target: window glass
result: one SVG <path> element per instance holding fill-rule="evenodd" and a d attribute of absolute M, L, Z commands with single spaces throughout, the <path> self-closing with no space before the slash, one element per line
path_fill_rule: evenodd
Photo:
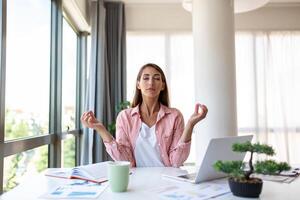
<path fill-rule="evenodd" d="M 75 136 L 73 135 L 68 135 L 67 139 L 66 139 L 61 143 L 63 144 L 62 153 L 63 153 L 62 158 L 63 159 L 62 164 L 63 166 L 61 167 L 74 167 L 75 165 Z"/>
<path fill-rule="evenodd" d="M 48 145 L 44 145 L 44 146 L 30 150 L 14 155 L 6 157 L 5 156 L 4 163 L 4 174 L 3 191 L 5 192 L 11 190 L 22 182 L 30 179 L 34 175 L 36 175 L 48 167 Z"/>
<path fill-rule="evenodd" d="M 51 1 L 49 0 L 40 1 L 22 0 L 9 0 L 7 3 L 7 44 L 6 73 L 5 122 L 5 140 L 14 139 L 29 136 L 39 135 L 48 133 L 49 115 L 49 95 L 50 61 Z"/>
<path fill-rule="evenodd" d="M 76 74 L 77 52 L 77 35 L 65 19 L 63 21 L 63 56 L 62 63 L 63 67 L 62 74 L 62 129 L 63 131 L 75 129 L 75 114 L 76 92 Z"/>
<path fill-rule="evenodd" d="M 91 51 L 92 53 L 91 48 L 91 37 L 89 34 L 87 37 L 87 64 L 86 75 L 86 79 L 89 79 L 89 73 L 90 67 L 89 67 L 91 63 Z"/>

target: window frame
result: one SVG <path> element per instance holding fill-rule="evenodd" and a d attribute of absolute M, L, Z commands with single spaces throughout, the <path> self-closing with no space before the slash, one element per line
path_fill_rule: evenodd
<path fill-rule="evenodd" d="M 75 165 L 80 165 L 80 151 L 81 129 L 80 116 L 83 110 L 84 100 L 82 98 L 85 93 L 87 60 L 87 37 L 88 33 L 75 30 L 77 38 L 76 91 L 76 97 L 75 130 L 71 130 L 63 133 L 61 130 L 62 80 L 62 31 L 63 11 L 62 0 L 51 0 L 51 34 L 50 67 L 49 77 L 50 75 L 49 112 L 49 130 L 48 134 L 4 141 L 5 129 L 5 89 L 6 67 L 6 43 L 7 21 L 7 0 L 0 0 L 0 7 L 2 14 L 0 17 L 0 97 L 0 196 L 3 192 L 4 168 L 4 158 L 8 156 L 27 151 L 44 145 L 48 145 L 48 167 L 61 167 L 61 142 L 65 139 L 67 134 L 71 134 L 75 136 Z"/>
<path fill-rule="evenodd" d="M 7 8 L 6 4 L 6 0 L 0 0 L 0 9 L 2 13 L 0 17 L 0 24 L 1 22 L 0 29 L 0 59 L 0 194 L 4 193 L 3 192 L 3 183 L 4 155 L 4 128 L 5 118 L 4 120 L 5 114 L 5 70 L 6 70 L 5 66 L 6 60 L 5 61 L 6 55 L 6 15 L 7 17 L 6 8 Z"/>

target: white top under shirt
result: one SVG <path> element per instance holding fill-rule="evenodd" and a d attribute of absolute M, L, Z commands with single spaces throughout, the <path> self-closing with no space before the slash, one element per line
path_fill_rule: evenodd
<path fill-rule="evenodd" d="M 136 141 L 136 144 L 134 152 L 137 167 L 163 167 L 164 165 L 160 156 L 160 151 L 158 146 L 155 131 L 155 125 L 154 125 L 150 128 L 144 123 L 142 123 L 138 137 Z"/>

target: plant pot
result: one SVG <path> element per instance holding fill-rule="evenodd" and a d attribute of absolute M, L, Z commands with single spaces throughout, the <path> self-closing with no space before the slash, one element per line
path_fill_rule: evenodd
<path fill-rule="evenodd" d="M 255 178 L 251 178 L 250 181 L 241 181 L 233 178 L 229 178 L 228 181 L 231 191 L 235 196 L 243 197 L 258 198 L 262 190 L 263 182 L 261 179 Z"/>

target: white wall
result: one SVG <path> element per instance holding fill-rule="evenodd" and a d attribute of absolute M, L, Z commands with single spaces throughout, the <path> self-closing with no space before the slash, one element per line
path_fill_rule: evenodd
<path fill-rule="evenodd" d="M 88 0 L 75 0 L 75 1 L 77 4 L 82 14 L 88 23 L 89 23 L 88 7 Z"/>
<path fill-rule="evenodd" d="M 190 13 L 182 8 L 181 4 L 125 4 L 126 29 L 129 31 L 147 30 L 148 31 L 171 30 L 192 30 L 192 17 Z"/>
<path fill-rule="evenodd" d="M 250 12 L 242 14 L 237 14 L 235 18 L 236 29 L 261 30 L 300 30 L 300 5 L 294 6 L 287 6 L 281 7 L 274 4 L 273 6 L 269 6 Z M 295 5 L 297 4 L 292 4 Z"/>
<path fill-rule="evenodd" d="M 192 18 L 191 14 L 182 8 L 181 4 L 126 4 L 126 25 L 128 31 L 138 31 L 142 30 L 161 31 L 184 30 L 192 30 Z M 271 4 L 265 7 L 245 13 L 240 14 L 236 14 L 235 19 L 237 31 L 238 30 L 300 30 L 300 4 L 290 4 L 292 5 L 284 4 Z"/>

